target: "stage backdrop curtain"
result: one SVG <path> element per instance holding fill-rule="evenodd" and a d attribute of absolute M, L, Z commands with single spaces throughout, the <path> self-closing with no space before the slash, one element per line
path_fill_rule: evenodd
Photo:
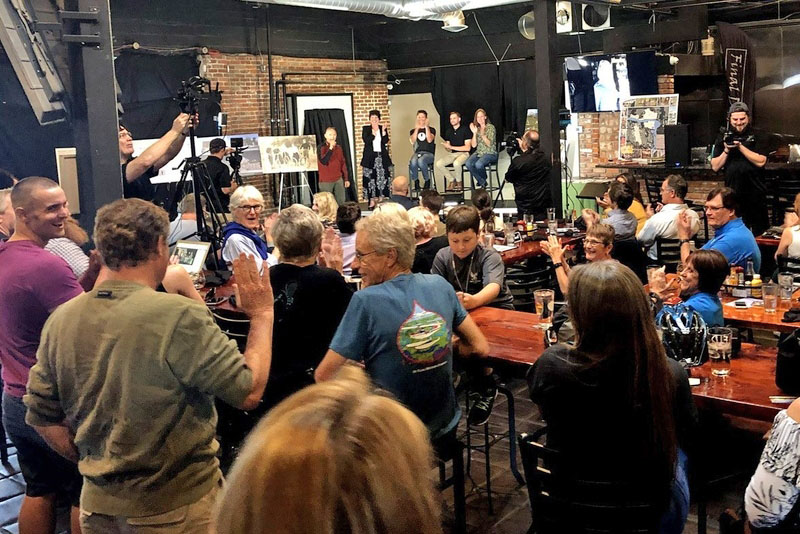
<path fill-rule="evenodd" d="M 499 71 L 503 108 L 503 123 L 506 127 L 507 132 L 514 131 L 520 135 L 524 133 L 527 116 L 527 109 L 537 109 L 535 64 L 533 60 L 506 62 L 500 64 Z"/>
<path fill-rule="evenodd" d="M 449 127 L 449 113 L 453 111 L 461 112 L 462 124 L 467 125 L 473 121 L 475 111 L 479 108 L 485 109 L 490 120 L 495 126 L 497 133 L 497 142 L 501 141 L 505 130 L 504 125 L 503 100 L 501 96 L 501 87 L 498 68 L 495 64 L 487 64 L 473 66 L 438 68 L 432 70 L 432 98 L 440 117 L 439 131 L 442 137 Z"/>
<path fill-rule="evenodd" d="M 323 143 L 325 130 L 329 127 L 335 128 L 337 133 L 337 143 L 342 147 L 350 180 L 350 187 L 346 189 L 346 200 L 351 201 L 357 201 L 357 191 L 356 186 L 358 177 L 353 176 L 352 161 L 350 149 L 350 141 L 343 109 L 311 109 L 304 112 L 304 135 L 314 135 L 317 147 Z M 318 190 L 318 173 L 314 172 L 310 174 L 309 184 L 315 194 Z"/>
<path fill-rule="evenodd" d="M 123 53 L 115 60 L 115 71 L 121 94 L 120 101 L 124 109 L 124 113 L 120 120 L 132 134 L 135 139 L 159 138 L 171 128 L 173 120 L 181 111 L 178 103 L 175 99 L 181 87 L 181 82 L 199 74 L 199 68 L 194 55 L 180 55 L 164 56 L 152 54 L 132 53 Z M 198 137 L 214 136 L 218 133 L 213 121 L 214 116 L 220 111 L 220 98 L 218 93 L 208 93 L 201 98 L 199 105 L 199 125 L 194 129 Z"/>

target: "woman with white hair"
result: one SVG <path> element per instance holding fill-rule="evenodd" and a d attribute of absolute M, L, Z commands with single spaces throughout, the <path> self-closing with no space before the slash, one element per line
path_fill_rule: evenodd
<path fill-rule="evenodd" d="M 433 261 L 438 251 L 442 248 L 448 246 L 448 241 L 446 236 L 433 237 L 436 231 L 436 218 L 431 212 L 424 208 L 420 207 L 415 207 L 407 211 L 415 234 L 416 248 L 414 262 L 411 269 L 412 273 L 417 273 L 430 274 Z"/>
<path fill-rule="evenodd" d="M 268 267 L 277 264 L 277 259 L 268 252 L 267 243 L 256 233 L 260 226 L 260 216 L 263 209 L 264 202 L 262 194 L 254 186 L 246 185 L 237 188 L 230 197 L 229 207 L 234 221 L 227 224 L 223 231 L 222 259 L 229 265 L 242 253 L 254 256 L 260 272 L 262 271 L 262 263 L 266 260 Z"/>

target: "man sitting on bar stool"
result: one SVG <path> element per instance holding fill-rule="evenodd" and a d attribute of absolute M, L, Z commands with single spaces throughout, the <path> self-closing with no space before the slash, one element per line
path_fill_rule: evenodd
<path fill-rule="evenodd" d="M 331 379 L 348 360 L 363 363 L 367 373 L 378 386 L 390 392 L 421 419 L 428 429 L 433 442 L 454 437 L 461 414 L 453 385 L 452 366 L 453 362 L 452 333 L 456 331 L 465 344 L 465 350 L 480 358 L 488 354 L 488 343 L 447 282 L 438 276 L 410 273 L 415 254 L 414 231 L 407 213 L 379 211 L 357 223 L 356 256 L 353 265 L 362 275 L 364 289 L 354 294 L 326 355 L 314 374 L 317 382 Z"/>

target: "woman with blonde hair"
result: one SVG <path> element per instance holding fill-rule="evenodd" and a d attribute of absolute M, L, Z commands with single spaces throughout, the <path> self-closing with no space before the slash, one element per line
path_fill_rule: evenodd
<path fill-rule="evenodd" d="M 498 157 L 496 146 L 496 130 L 494 126 L 488 118 L 486 112 L 483 108 L 479 108 L 475 113 L 473 123 L 469 124 L 473 135 L 470 145 L 477 150 L 466 160 L 465 164 L 471 175 L 476 179 L 478 188 L 485 188 L 487 184 L 486 166 L 497 163 Z"/>
<path fill-rule="evenodd" d="M 777 250 L 775 254 L 776 261 L 779 256 L 787 256 L 795 259 L 800 258 L 800 221 L 796 217 L 791 220 L 794 224 L 786 226 L 783 231 L 781 237 Z M 800 216 L 800 192 L 795 197 L 793 206 L 796 214 Z"/>
<path fill-rule="evenodd" d="M 368 534 L 441 534 L 440 505 L 430 475 L 433 457 L 427 429 L 413 413 L 391 398 L 376 393 L 363 371 L 354 366 L 344 366 L 334 380 L 310 386 L 293 395 L 275 407 L 249 436 L 227 480 L 227 486 L 218 503 L 215 528 L 217 534 Z"/>
<path fill-rule="evenodd" d="M 315 194 L 314 193 L 312 209 L 319 217 L 324 226 L 326 227 L 335 225 L 338 207 L 335 197 L 332 193 L 323 191 Z"/>
<path fill-rule="evenodd" d="M 426 209 L 421 207 L 414 207 L 408 211 L 409 218 L 414 229 L 416 242 L 416 248 L 414 262 L 411 269 L 412 273 L 430 274 L 432 265 L 438 251 L 448 245 L 448 241 L 446 236 L 434 237 L 436 229 L 436 216 Z"/>

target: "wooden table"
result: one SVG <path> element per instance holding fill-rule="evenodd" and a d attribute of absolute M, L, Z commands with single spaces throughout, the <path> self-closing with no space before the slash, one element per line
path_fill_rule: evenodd
<path fill-rule="evenodd" d="M 755 238 L 758 245 L 766 247 L 772 247 L 777 248 L 780 242 L 779 238 L 766 237 L 762 235 Z"/>
<path fill-rule="evenodd" d="M 756 306 L 749 308 L 737 308 L 726 304 L 738 299 L 731 297 L 725 297 L 722 299 L 723 305 L 723 315 L 725 323 L 740 327 L 762 329 L 790 333 L 800 327 L 800 322 L 795 322 L 787 323 L 782 321 L 783 316 L 789 308 L 789 303 L 779 300 L 779 305 L 777 311 L 769 314 L 765 313 L 763 306 Z"/>
<path fill-rule="evenodd" d="M 510 250 L 505 251 L 500 254 L 505 265 L 515 264 L 530 258 L 543 254 L 541 246 L 542 241 L 524 241 L 515 248 Z M 583 234 L 570 237 L 560 237 L 559 241 L 562 247 L 567 246 L 571 246 L 579 242 L 584 238 Z"/>
<path fill-rule="evenodd" d="M 708 364 L 690 370 L 690 376 L 700 378 L 702 385 L 692 387 L 692 393 L 697 406 L 712 409 L 718 413 L 767 422 L 771 422 L 774 417 L 787 404 L 772 404 L 769 397 L 773 395 L 784 395 L 775 384 L 776 349 L 744 343 L 739 357 L 731 362 L 731 374 L 725 378 L 712 376 Z M 489 341 L 489 358 L 495 361 L 533 366 L 544 350 L 544 332 L 539 326 L 536 314 L 483 307 L 469 313 Z"/>

